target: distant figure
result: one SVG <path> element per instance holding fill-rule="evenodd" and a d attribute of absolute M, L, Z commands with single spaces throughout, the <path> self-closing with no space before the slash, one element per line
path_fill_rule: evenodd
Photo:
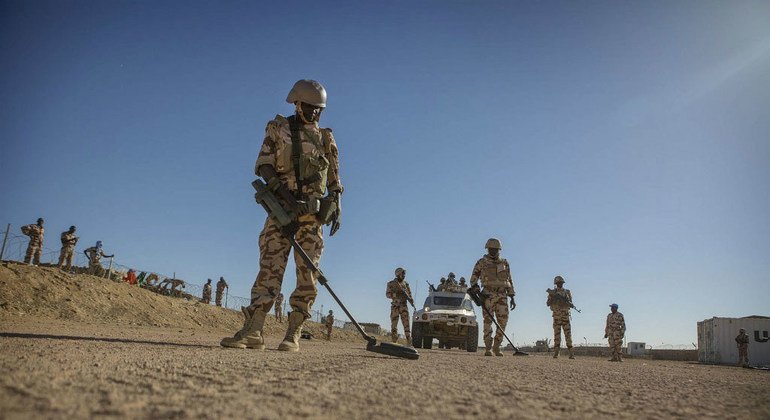
<path fill-rule="evenodd" d="M 65 271 L 69 271 L 70 270 L 75 247 L 79 238 L 75 236 L 76 226 L 70 226 L 69 230 L 61 233 L 61 242 L 62 246 L 60 251 L 60 255 L 58 264 L 59 268 Z"/>
<path fill-rule="evenodd" d="M 610 349 L 612 353 L 612 358 L 608 361 L 617 362 L 622 362 L 622 344 L 626 328 L 624 317 L 618 310 L 618 305 L 614 303 L 610 305 L 611 312 L 607 317 L 604 338 L 608 339 Z"/>
<path fill-rule="evenodd" d="M 44 222 L 44 218 L 38 218 L 36 224 L 25 225 L 21 227 L 21 232 L 30 238 L 25 255 L 24 262 L 26 264 L 39 265 L 44 237 L 44 230 L 43 226 Z"/>
<path fill-rule="evenodd" d="M 743 367 L 749 367 L 748 354 L 748 350 L 749 338 L 744 328 L 739 329 L 739 335 L 735 339 L 738 348 L 739 356 L 738 364 Z"/>
<path fill-rule="evenodd" d="M 165 293 L 170 296 L 179 297 L 181 294 L 181 290 L 176 289 L 180 287 L 183 289 L 186 288 L 184 280 L 178 279 L 164 279 L 159 285 L 159 287 L 163 288 Z"/>
<path fill-rule="evenodd" d="M 106 255 L 103 251 L 102 246 L 102 241 L 97 241 L 95 246 L 87 248 L 84 252 L 89 261 L 89 274 L 101 277 L 104 275 L 104 270 L 101 265 L 100 261 L 102 257 L 110 258 L 114 257 L 114 254 L 110 255 Z"/>
<path fill-rule="evenodd" d="M 333 328 L 334 318 L 332 310 L 331 311 L 330 309 L 328 314 L 325 318 L 325 324 L 327 331 L 327 341 L 330 341 Z"/>
<path fill-rule="evenodd" d="M 230 288 L 228 284 L 222 276 L 221 276 L 219 280 L 216 285 L 216 291 L 215 300 L 216 306 L 222 306 L 222 297 L 224 292 L 226 288 Z"/>
<path fill-rule="evenodd" d="M 281 293 L 279 293 L 275 301 L 274 311 L 276 319 L 280 322 L 283 322 L 283 313 L 282 306 L 283 308 L 284 295 Z"/>
<path fill-rule="evenodd" d="M 135 272 L 133 269 L 129 269 L 129 270 L 127 274 L 123 279 L 123 280 L 131 285 L 136 285 L 137 283 L 137 277 Z"/>
<path fill-rule="evenodd" d="M 212 292 L 212 279 L 208 278 L 206 283 L 203 287 L 202 297 L 201 302 L 208 304 L 210 304 Z"/>
<path fill-rule="evenodd" d="M 399 317 L 401 318 L 405 336 L 408 346 L 412 343 L 410 327 L 410 319 L 407 302 L 412 299 L 409 284 L 405 281 L 406 271 L 400 267 L 395 270 L 395 278 L 387 283 L 386 290 L 386 297 L 391 299 L 391 309 L 390 313 L 391 325 L 391 338 L 394 343 L 398 341 L 398 333 L 397 328 Z"/>
<path fill-rule="evenodd" d="M 442 292 L 440 291 L 445 291 L 446 287 L 446 278 L 442 277 L 436 290 L 437 291 Z"/>
<path fill-rule="evenodd" d="M 459 286 L 465 290 L 466 288 L 467 290 L 467 286 L 466 279 L 464 277 L 460 277 L 460 279 Z"/>
<path fill-rule="evenodd" d="M 561 331 L 563 330 L 570 359 L 574 359 L 570 318 L 570 311 L 572 303 L 572 296 L 570 291 L 563 287 L 565 280 L 559 275 L 554 278 L 555 289 L 547 289 L 548 296 L 546 304 L 552 311 L 554 339 L 554 353 L 553 358 L 558 358 L 561 342 Z"/>

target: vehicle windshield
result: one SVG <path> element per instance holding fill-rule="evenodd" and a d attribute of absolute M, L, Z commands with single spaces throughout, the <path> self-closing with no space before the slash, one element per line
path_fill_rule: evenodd
<path fill-rule="evenodd" d="M 433 305 L 436 306 L 452 307 L 457 308 L 462 306 L 464 298 L 460 297 L 450 297 L 434 296 L 433 301 Z"/>

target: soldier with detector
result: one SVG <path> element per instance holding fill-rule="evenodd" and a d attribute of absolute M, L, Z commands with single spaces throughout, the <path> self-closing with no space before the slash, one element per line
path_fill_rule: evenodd
<path fill-rule="evenodd" d="M 565 280 L 559 275 L 554 278 L 555 289 L 547 289 L 548 295 L 546 305 L 552 310 L 554 338 L 554 353 L 553 358 L 558 358 L 561 342 L 561 331 L 563 329 L 570 360 L 574 359 L 573 346 L 572 342 L 570 316 L 570 310 L 573 306 L 571 292 L 563 287 Z"/>
<path fill-rule="evenodd" d="M 70 226 L 69 230 L 61 233 L 61 242 L 62 246 L 60 251 L 60 255 L 58 264 L 59 268 L 65 271 L 70 271 L 72 260 L 75 247 L 79 238 L 75 236 L 76 226 Z"/>
<path fill-rule="evenodd" d="M 21 227 L 21 232 L 30 238 L 24 259 L 25 264 L 39 265 L 43 245 L 44 235 L 44 218 L 38 218 L 35 224 L 26 225 Z"/>
<path fill-rule="evenodd" d="M 222 298 L 226 289 L 230 287 L 229 286 L 228 284 L 222 276 L 221 276 L 216 285 L 215 305 L 221 307 L 222 305 Z"/>
<path fill-rule="evenodd" d="M 397 329 L 399 317 L 401 318 L 407 345 L 411 345 L 410 317 L 407 302 L 414 304 L 412 298 L 412 293 L 408 283 L 405 281 L 406 272 L 403 268 L 399 267 L 395 271 L 395 278 L 387 283 L 386 288 L 386 297 L 391 300 L 391 309 L 390 313 L 391 325 L 391 340 L 395 343 L 398 339 L 398 331 Z"/>
<path fill-rule="evenodd" d="M 735 339 L 738 348 L 739 358 L 738 364 L 743 367 L 749 367 L 748 352 L 749 338 L 744 328 L 740 328 L 739 334 Z"/>
<path fill-rule="evenodd" d="M 255 166 L 255 172 L 291 215 L 291 223 L 284 225 L 269 215 L 259 238 L 260 257 L 258 274 L 251 291 L 251 304 L 242 308 L 245 318 L 243 327 L 231 337 L 224 338 L 220 344 L 225 347 L 264 349 L 262 331 L 267 312 L 273 307 L 277 291 L 280 291 L 286 266 L 292 243 L 287 237 L 293 237 L 299 246 L 317 266 L 324 246 L 322 227 L 331 223 L 330 237 L 334 235 L 340 227 L 342 185 L 339 176 L 338 150 L 331 129 L 319 128 L 318 122 L 326 104 L 326 90 L 315 80 L 298 80 L 285 100 L 295 106 L 295 114 L 288 118 L 278 115 L 267 124 L 265 136 Z M 297 281 L 296 288 L 289 298 L 291 308 L 286 335 L 277 349 L 283 351 L 298 351 L 302 325 L 311 315 L 311 308 L 317 294 L 316 282 L 318 274 L 310 269 L 298 253 L 294 252 Z"/>
<path fill-rule="evenodd" d="M 474 266 L 470 280 L 472 293 L 480 295 L 483 299 L 483 304 L 486 310 L 482 311 L 484 318 L 483 334 L 486 351 L 484 356 L 503 356 L 500 348 L 509 314 L 509 307 L 506 299 L 510 299 L 510 310 L 516 309 L 515 292 L 508 262 L 499 256 L 501 244 L 497 238 L 490 238 L 485 245 L 487 252 Z M 496 318 L 498 327 L 493 340 L 492 333 L 492 314 Z"/>
<path fill-rule="evenodd" d="M 613 357 L 608 361 L 617 362 L 622 362 L 622 344 L 626 329 L 623 313 L 618 312 L 618 305 L 614 303 L 610 305 L 611 312 L 607 317 L 604 338 L 607 338 L 609 343 L 609 347 Z"/>

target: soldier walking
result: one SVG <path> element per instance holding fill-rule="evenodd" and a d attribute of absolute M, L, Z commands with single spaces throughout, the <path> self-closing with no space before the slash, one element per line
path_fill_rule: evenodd
<path fill-rule="evenodd" d="M 225 279 L 221 276 L 216 285 L 215 305 L 221 307 L 222 305 L 222 299 L 225 289 L 230 287 L 229 286 Z"/>
<path fill-rule="evenodd" d="M 61 242 L 62 246 L 60 251 L 60 255 L 58 264 L 59 268 L 65 271 L 70 271 L 75 246 L 79 238 L 75 236 L 76 226 L 70 226 L 69 230 L 61 233 Z"/>
<path fill-rule="evenodd" d="M 749 367 L 748 354 L 749 337 L 748 336 L 745 329 L 743 328 L 739 329 L 739 334 L 735 339 L 738 348 L 739 358 L 738 364 L 743 367 Z"/>
<path fill-rule="evenodd" d="M 202 297 L 201 302 L 208 304 L 210 304 L 212 292 L 212 279 L 208 278 L 206 283 L 203 287 Z"/>
<path fill-rule="evenodd" d="M 506 259 L 500 258 L 501 242 L 495 238 L 490 238 L 485 245 L 487 252 L 474 266 L 470 280 L 471 286 L 479 291 L 483 299 L 483 303 L 487 310 L 483 312 L 484 321 L 483 334 L 486 351 L 484 356 L 489 356 L 493 354 L 497 356 L 503 356 L 500 348 L 504 330 L 507 324 L 509 313 L 508 299 L 510 299 L 510 311 L 516 308 L 515 293 L 509 265 Z M 493 314 L 499 326 L 494 336 L 494 341 L 492 335 L 492 319 L 488 313 Z"/>
<path fill-rule="evenodd" d="M 277 297 L 274 305 L 274 309 L 275 317 L 277 321 L 283 323 L 283 309 L 284 295 L 280 292 Z"/>
<path fill-rule="evenodd" d="M 25 264 L 39 265 L 42 249 L 44 237 L 44 218 L 38 218 L 36 224 L 25 225 L 21 227 L 21 232 L 30 238 L 24 259 Z"/>
<path fill-rule="evenodd" d="M 614 303 L 610 305 L 611 312 L 607 317 L 604 338 L 608 338 L 609 346 L 613 357 L 608 361 L 618 362 L 622 362 L 622 344 L 626 329 L 623 313 L 618 312 L 618 305 Z"/>
<path fill-rule="evenodd" d="M 325 324 L 327 331 L 327 341 L 330 341 L 333 328 L 334 318 L 332 310 L 331 311 L 330 309 L 328 314 L 325 318 Z"/>
<path fill-rule="evenodd" d="M 319 262 L 324 244 L 322 233 L 323 225 L 331 224 L 330 237 L 340 228 L 342 186 L 339 175 L 338 149 L 330 128 L 319 128 L 318 122 L 326 104 L 326 90 L 315 80 L 298 80 L 285 100 L 295 105 L 295 114 L 287 118 L 279 115 L 267 124 L 266 133 L 255 167 L 255 173 L 271 186 L 281 204 L 294 216 L 292 225 L 282 228 L 273 217 L 268 217 L 259 238 L 260 257 L 259 272 L 251 291 L 251 304 L 243 310 L 245 321 L 241 330 L 220 342 L 225 347 L 264 349 L 262 331 L 266 315 L 274 305 L 275 291 L 280 291 L 287 262 L 292 246 L 283 233 L 290 233 L 315 264 Z M 311 315 L 311 309 L 317 294 L 317 275 L 307 268 L 301 257 L 294 252 L 297 282 L 289 301 L 291 307 L 286 334 L 278 349 L 282 351 L 298 351 L 302 325 Z"/>
<path fill-rule="evenodd" d="M 97 241 L 95 245 L 84 250 L 84 254 L 85 254 L 89 261 L 89 274 L 102 277 L 104 275 L 103 268 L 101 265 L 100 261 L 102 257 L 109 258 L 113 258 L 115 254 L 109 255 L 105 254 L 102 248 L 102 241 Z"/>
<path fill-rule="evenodd" d="M 391 336 L 392 342 L 397 342 L 398 338 L 398 321 L 401 317 L 405 337 L 408 344 L 411 344 L 410 318 L 407 304 L 412 298 L 412 294 L 409 285 L 405 280 L 406 273 L 405 269 L 398 267 L 395 271 L 395 278 L 387 283 L 386 288 L 386 297 L 391 299 L 391 308 L 390 312 L 391 328 Z"/>
<path fill-rule="evenodd" d="M 573 304 L 571 292 L 563 287 L 565 280 L 559 275 L 554 278 L 555 289 L 547 289 L 548 295 L 546 305 L 552 310 L 554 338 L 554 353 L 553 358 L 558 358 L 561 342 L 561 331 L 563 329 L 570 360 L 574 359 L 573 346 L 572 342 L 570 316 L 570 310 Z"/>

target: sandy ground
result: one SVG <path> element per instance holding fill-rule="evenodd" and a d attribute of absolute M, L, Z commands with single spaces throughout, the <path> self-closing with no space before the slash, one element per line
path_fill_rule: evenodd
<path fill-rule="evenodd" d="M 268 351 L 224 349 L 217 345 L 222 334 L 188 329 L 137 326 L 117 327 L 74 323 L 70 321 L 3 319 L 0 333 L 0 418 L 81 418 L 88 417 L 217 418 L 232 417 L 273 418 L 291 417 L 336 418 L 440 417 L 459 418 L 482 416 L 489 418 L 589 417 L 619 415 L 626 417 L 669 417 L 770 418 L 770 373 L 731 367 L 708 366 L 679 362 L 632 360 L 614 364 L 599 358 L 555 359 L 546 356 L 492 357 L 455 350 L 422 350 L 418 361 L 396 359 L 364 351 L 362 342 L 303 341 L 301 353 L 275 352 L 279 337 L 268 339 Z"/>

